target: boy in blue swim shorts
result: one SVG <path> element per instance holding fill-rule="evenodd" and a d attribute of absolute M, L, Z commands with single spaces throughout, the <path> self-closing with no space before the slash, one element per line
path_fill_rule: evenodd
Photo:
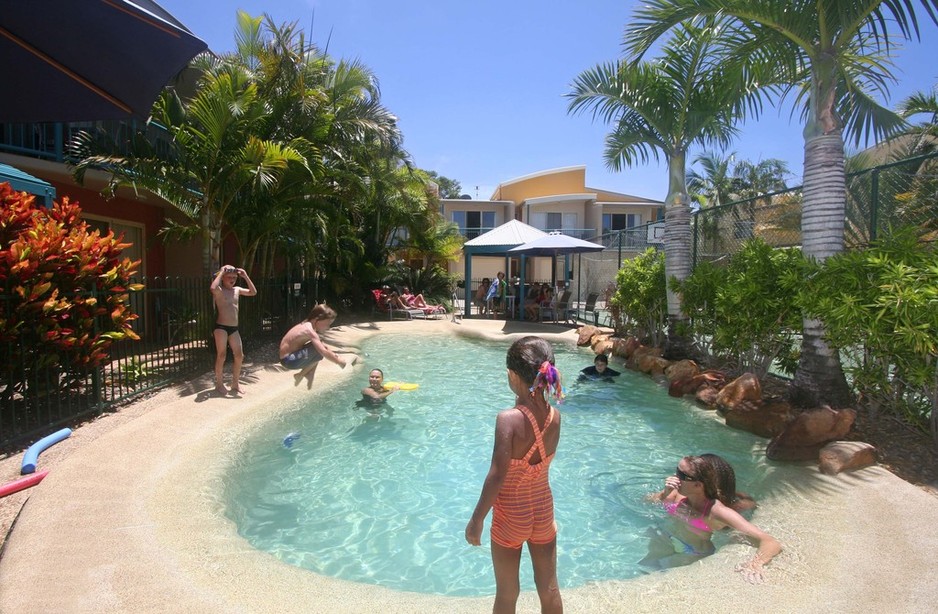
<path fill-rule="evenodd" d="M 312 309 L 307 319 L 291 328 L 281 340 L 279 349 L 280 363 L 288 369 L 300 369 L 294 376 L 296 386 L 305 378 L 307 382 L 307 389 L 311 389 L 318 364 L 324 357 L 344 368 L 349 363 L 323 344 L 319 335 L 330 327 L 337 315 L 333 309 L 324 304 L 319 304 Z M 350 362 L 354 364 L 356 356 Z"/>

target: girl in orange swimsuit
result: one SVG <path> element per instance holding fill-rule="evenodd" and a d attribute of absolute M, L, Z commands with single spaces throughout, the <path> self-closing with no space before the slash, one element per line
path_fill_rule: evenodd
<path fill-rule="evenodd" d="M 547 401 L 551 394 L 559 402 L 563 397 L 560 375 L 554 365 L 553 350 L 549 343 L 539 337 L 529 336 L 517 340 L 507 352 L 508 384 L 517 397 L 515 407 L 501 411 L 496 418 L 495 444 L 491 465 L 474 512 L 465 530 L 466 540 L 471 545 L 480 546 L 484 520 L 490 509 L 494 508 L 491 532 L 491 548 L 496 580 L 495 612 L 513 612 L 520 592 L 519 570 L 522 544 L 527 543 L 534 570 L 535 582 L 543 612 L 562 612 L 563 605 L 556 574 L 556 530 L 548 471 L 560 438 L 560 412 Z"/>

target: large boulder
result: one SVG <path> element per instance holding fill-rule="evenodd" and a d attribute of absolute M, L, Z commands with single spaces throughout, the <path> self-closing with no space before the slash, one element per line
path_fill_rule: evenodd
<path fill-rule="evenodd" d="M 852 441 L 835 441 L 824 446 L 819 453 L 819 465 L 821 472 L 830 475 L 861 469 L 876 464 L 878 460 L 877 448 L 868 443 Z"/>
<path fill-rule="evenodd" d="M 634 348 L 628 359 L 628 363 L 631 368 L 637 369 L 639 360 L 643 356 L 649 355 L 657 357 L 661 357 L 663 352 L 662 348 L 652 347 L 639 344 L 638 346 Z"/>
<path fill-rule="evenodd" d="M 719 410 L 729 412 L 744 406 L 750 409 L 762 404 L 762 393 L 759 379 L 752 373 L 745 373 L 722 388 L 716 399 L 716 405 Z"/>
<path fill-rule="evenodd" d="M 770 439 L 781 433 L 793 418 L 790 405 L 786 401 L 776 400 L 757 406 L 743 404 L 725 414 L 725 422 L 727 426 L 752 433 Z"/>
<path fill-rule="evenodd" d="M 767 457 L 772 460 L 789 461 L 817 460 L 821 449 L 829 442 L 843 439 L 850 431 L 856 419 L 856 411 L 848 408 L 837 410 L 826 406 L 806 411 L 797 416 L 783 431 L 772 439 L 767 448 Z"/>
<path fill-rule="evenodd" d="M 586 325 L 578 329 L 577 336 L 578 334 L 577 342 L 577 346 L 583 347 L 591 344 L 591 339 L 601 331 L 598 328 L 592 325 Z"/>
<path fill-rule="evenodd" d="M 668 368 L 665 373 L 669 381 L 673 382 L 677 380 L 691 378 L 700 374 L 700 369 L 698 365 L 695 361 L 688 359 L 685 359 L 672 363 Z"/>
<path fill-rule="evenodd" d="M 665 371 L 671 364 L 671 362 L 659 356 L 649 353 L 644 353 L 635 360 L 636 367 L 640 372 L 655 376 L 663 375 Z"/>

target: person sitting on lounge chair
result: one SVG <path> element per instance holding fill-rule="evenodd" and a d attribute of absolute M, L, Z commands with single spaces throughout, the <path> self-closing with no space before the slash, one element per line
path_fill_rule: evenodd
<path fill-rule="evenodd" d="M 399 298 L 402 303 L 408 308 L 415 309 L 422 309 L 425 313 L 430 312 L 445 312 L 445 308 L 441 305 L 431 305 L 427 303 L 421 292 L 415 295 L 411 293 L 409 288 L 405 286 Z"/>

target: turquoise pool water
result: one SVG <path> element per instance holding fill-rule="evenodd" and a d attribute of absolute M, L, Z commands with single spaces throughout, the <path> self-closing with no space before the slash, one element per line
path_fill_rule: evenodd
<path fill-rule="evenodd" d="M 246 540 L 286 562 L 325 575 L 402 590 L 448 595 L 493 595 L 494 581 L 488 544 L 489 515 L 481 549 L 467 546 L 463 530 L 476 502 L 490 461 L 496 413 L 514 402 L 504 374 L 507 345 L 444 336 L 379 335 L 366 341 L 360 377 L 294 409 L 253 435 L 226 479 L 226 512 Z M 646 530 L 663 516 L 661 508 L 644 502 L 644 495 L 658 489 L 684 454 L 714 452 L 726 457 L 737 469 L 739 488 L 759 497 L 763 440 L 728 428 L 688 402 L 668 397 L 665 390 L 646 377 L 624 370 L 616 382 L 574 382 L 577 371 L 593 361 L 590 350 L 555 345 L 558 365 L 568 386 L 561 441 L 550 472 L 558 526 L 558 575 L 563 588 L 609 579 L 626 579 L 646 572 L 636 564 L 646 553 Z M 356 404 L 370 368 L 382 367 L 388 380 L 420 383 L 419 390 L 394 393 L 376 418 Z M 523 590 L 534 589 L 527 554 L 521 565 Z M 282 442 L 289 433 L 300 434 L 289 448 Z"/>

